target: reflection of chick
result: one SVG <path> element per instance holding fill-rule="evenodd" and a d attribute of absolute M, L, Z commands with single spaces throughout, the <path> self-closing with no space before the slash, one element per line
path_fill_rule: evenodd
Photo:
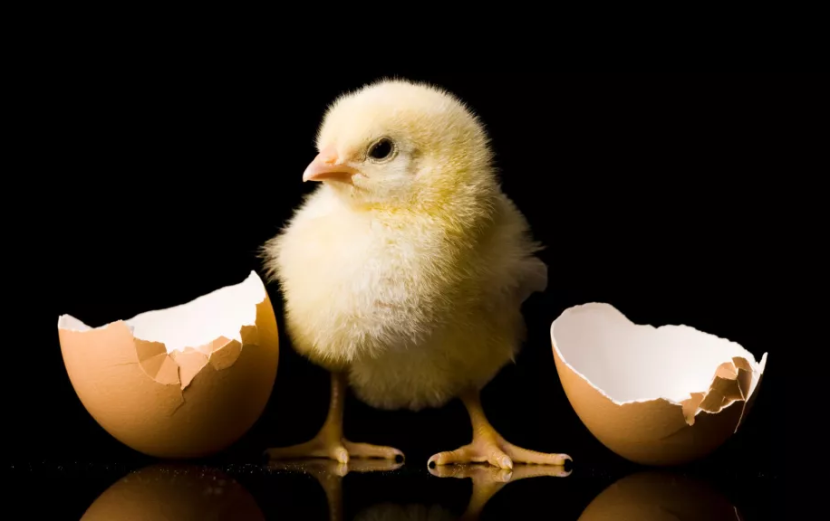
<path fill-rule="evenodd" d="M 480 518 L 488 501 L 508 483 L 530 478 L 545 477 L 567 477 L 571 473 L 561 467 L 551 466 L 531 466 L 525 465 L 519 466 L 512 470 L 502 468 L 500 469 L 491 466 L 471 465 L 456 465 L 452 466 L 440 466 L 430 470 L 431 474 L 442 478 L 471 479 L 474 487 L 465 513 L 461 516 L 460 521 L 474 521 Z"/>
<path fill-rule="evenodd" d="M 535 453 L 509 444 L 491 427 L 481 408 L 479 392 L 516 353 L 525 332 L 520 305 L 532 293 L 546 289 L 547 267 L 532 254 L 537 250 L 523 216 L 500 190 L 491 162 L 487 136 L 477 119 L 454 97 L 435 88 L 398 81 L 384 81 L 339 98 L 326 114 L 318 136 L 319 155 L 306 169 L 303 179 L 323 182 L 296 213 L 287 228 L 263 247 L 269 275 L 278 280 L 285 295 L 287 330 L 297 351 L 332 371 L 332 402 L 327 420 L 314 440 L 295 446 L 267 451 L 272 458 L 313 456 L 348 461 L 349 456 L 393 458 L 402 455 L 397 449 L 350 442 L 343 437 L 342 415 L 345 386 L 349 383 L 360 400 L 381 409 L 438 407 L 459 396 L 467 408 L 473 425 L 473 442 L 454 451 L 435 454 L 429 464 L 484 462 L 507 469 L 517 462 L 562 465 L 568 455 Z"/>
<path fill-rule="evenodd" d="M 329 460 L 314 460 L 297 463 L 275 461 L 269 462 L 269 468 L 276 470 L 282 470 L 300 472 L 313 476 L 318 482 L 325 492 L 329 513 L 329 520 L 334 521 L 341 521 L 343 517 L 343 478 L 351 472 L 365 473 L 378 472 L 391 472 L 400 468 L 404 464 L 380 459 L 356 459 L 348 463 L 340 463 Z"/>
<path fill-rule="evenodd" d="M 358 513 L 353 520 L 358 521 L 457 521 L 457 517 L 447 510 L 438 505 L 434 505 L 430 506 L 417 504 L 401 505 L 387 503 L 372 506 Z"/>
<path fill-rule="evenodd" d="M 566 477 L 571 473 L 558 466 L 534 466 L 522 465 L 513 470 L 480 465 L 455 465 L 451 466 L 439 466 L 429 470 L 432 475 L 442 478 L 471 479 L 473 488 L 467 508 L 460 518 L 456 518 L 450 511 L 438 505 L 429 506 L 416 504 L 402 505 L 387 503 L 373 505 L 359 512 L 354 519 L 364 521 L 406 520 L 415 521 L 439 521 L 459 519 L 459 521 L 476 521 L 480 518 L 488 501 L 508 483 L 528 478 L 545 477 Z M 370 459 L 355 459 L 347 463 L 338 463 L 328 460 L 313 460 L 296 463 L 273 461 L 268 464 L 271 469 L 306 473 L 314 477 L 324 490 L 326 497 L 331 521 L 340 521 L 344 518 L 343 497 L 343 478 L 351 472 L 365 473 L 378 472 L 393 472 L 404 465 L 386 460 Z"/>

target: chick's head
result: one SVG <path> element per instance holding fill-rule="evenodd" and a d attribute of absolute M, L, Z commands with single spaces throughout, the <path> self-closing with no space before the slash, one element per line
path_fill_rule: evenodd
<path fill-rule="evenodd" d="M 317 139 L 318 155 L 305 171 L 302 179 L 325 183 L 351 205 L 391 209 L 442 206 L 457 193 L 479 185 L 488 187 L 492 180 L 491 160 L 492 155 L 484 128 L 475 115 L 455 96 L 437 87 L 400 80 L 384 80 L 340 96 L 328 109 L 319 128 Z"/>

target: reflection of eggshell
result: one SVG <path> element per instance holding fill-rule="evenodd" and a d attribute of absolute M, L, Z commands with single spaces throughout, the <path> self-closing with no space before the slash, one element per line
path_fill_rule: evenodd
<path fill-rule="evenodd" d="M 610 486 L 598 495 L 581 514 L 578 521 L 670 521 L 687 520 L 716 521 L 741 521 L 736 508 L 722 495 L 706 484 L 683 476 L 659 472 L 641 472 L 621 479 Z"/>
<path fill-rule="evenodd" d="M 131 319 L 93 328 L 68 315 L 60 316 L 58 327 L 63 358 L 71 383 L 86 409 L 101 426 L 117 439 L 136 450 L 158 457 L 202 457 L 224 449 L 243 435 L 261 415 L 270 396 L 277 372 L 279 347 L 276 317 L 261 278 L 253 272 L 242 283 L 217 290 L 180 306 L 141 314 Z"/>
<path fill-rule="evenodd" d="M 593 435 L 607 447 L 621 456 L 638 463 L 657 465 L 685 463 L 711 453 L 736 431 L 755 399 L 766 362 L 766 352 L 758 363 L 751 354 L 736 343 L 684 326 L 671 325 L 658 327 L 634 324 L 610 304 L 591 303 L 568 308 L 552 323 L 551 332 L 555 364 L 565 392 L 576 413 Z"/>
<path fill-rule="evenodd" d="M 104 520 L 109 521 L 156 520 L 161 521 L 248 520 L 264 520 L 265 517 L 251 494 L 236 481 L 211 468 L 186 465 L 154 465 L 129 474 L 111 486 L 93 502 L 82 517 L 82 521 Z"/>

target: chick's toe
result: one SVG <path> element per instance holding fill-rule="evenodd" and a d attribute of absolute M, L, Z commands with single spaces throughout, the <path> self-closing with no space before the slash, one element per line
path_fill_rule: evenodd
<path fill-rule="evenodd" d="M 334 440 L 319 436 L 307 442 L 288 447 L 276 448 L 270 448 L 265 451 L 265 455 L 271 460 L 299 459 L 312 458 L 327 458 L 342 463 L 348 463 L 351 458 L 378 458 L 402 462 L 405 458 L 401 451 L 393 447 L 351 442 L 345 439 Z"/>
<path fill-rule="evenodd" d="M 436 454 L 429 459 L 429 465 L 432 469 L 437 465 L 448 465 L 486 462 L 501 469 L 513 469 L 515 463 L 564 466 L 566 462 L 572 460 L 567 454 L 545 453 L 533 451 L 516 446 L 506 441 L 491 428 L 487 432 L 475 436 L 473 442 L 457 449 Z"/>

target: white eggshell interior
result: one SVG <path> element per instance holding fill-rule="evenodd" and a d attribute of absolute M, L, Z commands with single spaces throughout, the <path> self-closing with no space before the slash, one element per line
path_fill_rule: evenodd
<path fill-rule="evenodd" d="M 168 353 L 183 350 L 187 347 L 199 347 L 222 337 L 241 342 L 240 329 L 242 325 L 256 325 L 256 306 L 264 300 L 267 294 L 264 284 L 253 270 L 242 283 L 221 288 L 181 305 L 165 309 L 145 312 L 125 321 L 132 330 L 134 337 L 147 341 L 164 343 Z M 58 328 L 82 331 L 94 329 L 70 315 L 62 315 L 59 319 Z"/>
<path fill-rule="evenodd" d="M 551 326 L 555 349 L 565 363 L 616 404 L 648 401 L 662 398 L 677 404 L 689 397 L 691 392 L 705 392 L 709 389 L 719 365 L 736 357 L 743 357 L 750 363 L 754 372 L 763 372 L 766 356 L 758 364 L 751 353 L 736 343 L 684 325 L 666 325 L 658 327 L 635 324 L 610 304 L 592 303 L 568 308 Z M 753 378 L 750 395 L 758 379 Z"/>

